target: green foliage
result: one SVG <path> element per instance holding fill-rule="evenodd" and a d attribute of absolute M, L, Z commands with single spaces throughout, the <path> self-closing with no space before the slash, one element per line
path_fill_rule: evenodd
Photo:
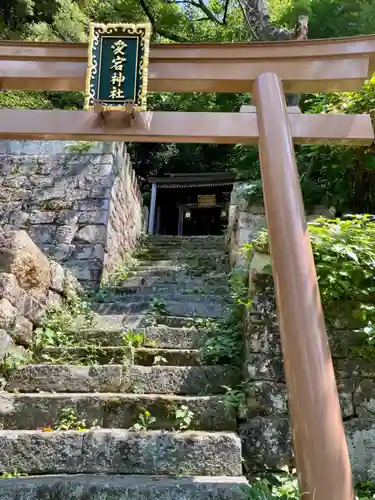
<path fill-rule="evenodd" d="M 149 311 L 150 316 L 167 316 L 168 312 L 166 304 L 161 300 L 155 297 L 152 301 Z"/>
<path fill-rule="evenodd" d="M 360 213 L 366 212 L 371 213 L 375 210 L 375 165 L 374 144 L 368 147 L 353 148 L 338 146 L 331 147 L 325 146 L 300 146 L 297 151 L 297 159 L 305 201 L 309 205 L 323 203 L 336 207 L 338 214 L 345 212 Z M 375 114 L 375 77 L 366 82 L 360 92 L 308 95 L 303 97 L 301 101 L 301 108 L 307 113 L 335 113 L 354 114 L 369 113 L 374 121 Z"/>
<path fill-rule="evenodd" d="M 90 150 L 93 145 L 93 142 L 89 141 L 77 141 L 70 144 L 65 147 L 68 153 L 75 154 L 81 154 L 86 153 Z"/>
<path fill-rule="evenodd" d="M 23 477 L 28 475 L 23 473 L 21 473 L 15 469 L 11 472 L 7 472 L 0 474 L 0 479 L 9 479 Z"/>
<path fill-rule="evenodd" d="M 53 430 L 65 431 L 72 430 L 76 430 L 81 432 L 85 432 L 90 429 L 98 429 L 97 422 L 96 420 L 89 426 L 85 420 L 80 420 L 74 410 L 70 408 L 63 408 L 60 412 L 58 417 L 58 421 Z"/>
<path fill-rule="evenodd" d="M 223 387 L 226 391 L 226 392 L 223 398 L 224 404 L 227 412 L 231 414 L 234 410 L 239 417 L 239 418 L 243 419 L 247 416 L 248 412 L 248 408 L 246 399 L 246 395 L 242 388 L 242 387 L 235 389 L 228 387 Z"/>
<path fill-rule="evenodd" d="M 143 333 L 129 330 L 129 331 L 125 332 L 122 337 L 123 343 L 126 347 L 134 348 L 138 348 L 141 347 L 144 342 L 144 337 Z"/>
<path fill-rule="evenodd" d="M 348 320 L 355 320 L 363 325 L 361 330 L 369 345 L 375 346 L 375 288 L 374 284 L 375 264 L 375 224 L 374 217 L 370 215 L 353 215 L 344 220 L 340 219 L 329 220 L 324 218 L 318 219 L 308 225 L 316 267 L 321 297 L 328 319 L 342 310 L 345 303 L 345 312 Z M 264 246 L 265 232 L 260 235 L 261 240 L 260 245 Z M 256 247 L 259 242 L 255 242 Z"/>
<path fill-rule="evenodd" d="M 348 300 L 371 303 L 375 301 L 375 287 L 373 281 L 375 269 L 375 224 L 372 216 L 367 215 L 361 216 L 357 215 L 347 220 L 334 219 L 330 220 L 322 218 L 309 224 L 309 231 L 313 249 L 322 300 L 326 304 L 336 300 Z"/>
<path fill-rule="evenodd" d="M 289 472 L 287 468 L 285 468 L 284 472 L 276 473 L 269 473 L 262 476 L 250 480 L 250 487 L 248 491 L 248 500 L 294 500 L 302 498 L 304 494 L 300 495 L 296 477 L 295 470 Z M 371 482 L 356 483 L 355 490 L 358 500 L 371 500 L 375 498 L 375 484 Z"/>
<path fill-rule="evenodd" d="M 181 431 L 189 429 L 190 426 L 194 417 L 194 413 L 185 405 L 182 405 L 182 406 L 176 409 L 175 416 L 175 422 L 177 430 Z"/>
<path fill-rule="evenodd" d="M 5 378 L 9 378 L 23 366 L 30 363 L 32 360 L 32 354 L 25 349 L 16 347 L 10 350 L 7 354 L 2 360 L 0 364 L 0 375 L 4 376 Z"/>
<path fill-rule="evenodd" d="M 157 366 L 166 365 L 168 364 L 168 360 L 165 357 L 158 355 L 156 356 L 155 356 L 153 361 L 153 365 Z"/>
<path fill-rule="evenodd" d="M 369 481 L 367 482 L 361 482 L 357 484 L 355 490 L 359 500 L 373 500 L 375 497 L 375 483 Z"/>
<path fill-rule="evenodd" d="M 148 430 L 152 424 L 156 423 L 156 418 L 152 416 L 150 412 L 148 410 L 144 410 L 143 412 L 139 414 L 137 423 L 132 427 L 132 430 L 137 431 Z"/>
<path fill-rule="evenodd" d="M 251 481 L 250 484 L 249 500 L 287 500 L 298 499 L 300 498 L 297 481 L 293 473 L 286 472 L 285 474 L 269 474 L 261 478 L 256 478 Z"/>
<path fill-rule="evenodd" d="M 231 300 L 232 299 L 229 315 L 223 319 L 208 322 L 203 326 L 206 330 L 205 340 L 202 349 L 201 354 L 203 361 L 212 364 L 230 364 L 239 365 L 242 351 L 242 337 L 244 325 L 244 310 L 251 305 L 248 297 L 247 284 L 247 271 L 243 268 L 235 268 L 230 274 L 229 280 Z"/>
<path fill-rule="evenodd" d="M 78 318 L 80 319 L 79 327 L 86 329 L 92 325 L 93 319 L 93 314 L 87 301 L 83 298 L 75 294 L 71 294 L 60 304 L 52 306 L 46 313 L 41 326 L 35 330 L 35 341 L 34 348 L 39 351 L 45 347 L 59 347 L 64 346 L 77 347 L 77 336 L 75 332 Z"/>

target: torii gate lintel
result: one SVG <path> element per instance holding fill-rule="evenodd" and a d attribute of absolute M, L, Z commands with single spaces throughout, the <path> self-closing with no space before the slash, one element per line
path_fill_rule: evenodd
<path fill-rule="evenodd" d="M 302 497 L 307 500 L 353 500 L 352 478 L 333 369 L 324 322 L 318 284 L 304 216 L 303 204 L 292 142 L 303 144 L 326 144 L 369 145 L 375 139 L 370 117 L 366 115 L 308 115 L 287 111 L 284 92 L 313 92 L 356 91 L 375 70 L 375 35 L 342 39 L 251 44 L 155 45 L 151 47 L 149 74 L 149 91 L 182 92 L 252 92 L 252 85 L 255 110 L 245 110 L 241 113 L 189 113 L 147 112 L 134 114 L 132 126 L 125 125 L 119 112 L 106 114 L 104 120 L 99 120 L 96 111 L 58 111 L 0 110 L 0 139 L 31 139 L 121 140 L 147 142 L 190 142 L 259 144 L 259 148 L 265 205 L 277 295 L 278 311 L 295 451 Z M 87 66 L 87 46 L 83 44 L 53 44 L 0 42 L 0 72 L 2 89 L 83 90 Z"/>

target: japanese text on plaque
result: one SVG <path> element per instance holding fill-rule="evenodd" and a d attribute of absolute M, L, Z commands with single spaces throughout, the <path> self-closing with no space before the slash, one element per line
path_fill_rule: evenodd
<path fill-rule="evenodd" d="M 120 39 L 111 45 L 113 55 L 111 68 L 114 72 L 111 77 L 111 81 L 112 87 L 110 95 L 110 99 L 125 99 L 123 85 L 125 81 L 124 66 L 126 61 L 126 57 L 125 52 L 127 45 L 124 41 Z"/>

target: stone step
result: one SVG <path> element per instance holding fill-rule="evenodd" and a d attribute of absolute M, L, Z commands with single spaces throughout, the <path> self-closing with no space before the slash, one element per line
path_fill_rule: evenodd
<path fill-rule="evenodd" d="M 184 277 L 189 278 L 183 271 L 174 269 L 168 269 L 148 268 L 144 268 L 140 269 L 129 271 L 128 275 L 127 280 L 128 281 L 133 278 L 143 278 L 148 280 L 155 278 L 160 278 L 167 279 L 175 281 L 178 275 L 181 275 L 183 280 Z"/>
<path fill-rule="evenodd" d="M 184 317 L 198 316 L 204 318 L 221 318 L 227 314 L 228 307 L 226 305 L 210 302 L 197 302 L 175 301 L 170 301 L 165 304 L 168 315 Z M 151 312 L 152 299 L 147 301 L 120 303 L 95 303 L 91 304 L 91 309 L 99 314 L 106 315 L 124 314 L 125 315 L 150 314 Z"/>
<path fill-rule="evenodd" d="M 242 475 L 241 445 L 240 440 L 236 435 L 229 433 L 188 432 L 184 433 L 151 431 L 143 432 L 133 432 L 115 429 L 109 430 L 95 430 L 87 432 L 67 431 L 42 432 L 38 431 L 14 431 L 10 430 L 0 431 L 0 470 L 6 472 L 16 471 L 33 475 L 50 474 L 122 474 L 179 475 L 238 476 Z"/>
<path fill-rule="evenodd" d="M 184 349 L 197 349 L 201 347 L 204 341 L 206 330 L 200 330 L 193 327 L 188 328 L 179 326 L 158 325 L 153 327 L 147 327 L 145 331 L 145 338 L 144 345 L 148 345 L 152 346 L 154 342 L 156 347 L 161 348 Z M 185 318 L 175 318 L 176 323 L 173 323 L 171 318 L 171 324 L 182 325 Z"/>
<path fill-rule="evenodd" d="M 147 409 L 157 421 L 150 425 L 150 429 L 172 430 L 179 427 L 176 418 L 176 410 L 186 406 L 193 414 L 193 420 L 189 426 L 190 430 L 194 429 L 206 431 L 235 431 L 237 426 L 236 413 L 233 407 L 226 404 L 222 396 L 203 396 L 147 395 L 110 393 L 49 393 L 13 394 L 2 392 L 0 396 L 0 428 L 5 429 L 32 430 L 49 427 L 57 428 L 62 410 L 72 410 L 79 421 L 84 421 L 89 428 L 94 424 L 102 428 L 121 428 L 128 429 L 138 422 L 140 415 Z"/>
<path fill-rule="evenodd" d="M 215 294 L 201 293 L 172 293 L 165 291 L 158 290 L 156 294 L 152 287 L 147 288 L 149 289 L 134 289 L 132 294 L 128 288 L 128 293 L 120 296 L 109 296 L 107 300 L 105 296 L 98 302 L 93 302 L 93 307 L 97 307 L 97 303 L 104 304 L 109 304 L 111 303 L 119 305 L 125 305 L 137 301 L 152 304 L 153 300 L 156 298 L 167 305 L 170 302 L 198 302 L 224 305 L 228 304 L 229 300 L 227 296 L 223 296 Z"/>
<path fill-rule="evenodd" d="M 190 318 L 169 317 L 171 325 L 186 325 L 189 327 L 173 326 L 162 324 L 156 326 L 138 327 L 133 332 L 138 333 L 142 336 L 142 347 L 180 349 L 198 349 L 202 345 L 205 335 L 205 330 L 192 327 L 194 321 Z M 127 322 L 130 318 L 122 315 L 96 316 L 96 322 L 89 330 L 77 329 L 80 333 L 77 343 L 80 341 L 90 346 L 96 343 L 101 346 L 124 346 L 124 332 L 128 332 Z M 141 326 L 143 321 L 140 321 Z"/>
<path fill-rule="evenodd" d="M 169 294 L 173 295 L 184 294 L 182 295 L 199 294 L 214 295 L 222 297 L 227 297 L 229 293 L 228 286 L 224 284 L 212 285 L 202 282 L 200 286 L 194 284 L 190 285 L 189 282 L 173 283 L 164 282 L 159 280 L 144 283 L 141 278 L 133 278 L 128 280 L 120 287 L 111 289 L 111 294 L 120 297 L 127 294 L 136 293 L 152 294 L 156 296 L 159 294 Z"/>
<path fill-rule="evenodd" d="M 208 252 L 207 248 L 196 247 L 192 252 L 190 249 L 182 249 L 178 247 L 169 246 L 157 246 L 151 247 L 145 249 L 144 253 L 138 257 L 138 261 L 147 260 L 151 261 L 156 260 L 163 260 L 170 259 L 174 260 L 183 261 L 192 257 L 192 256 L 200 258 L 201 257 L 207 257 Z M 211 248 L 209 251 L 209 257 L 220 259 L 225 257 L 228 258 L 228 253 L 226 249 L 219 248 Z"/>
<path fill-rule="evenodd" d="M 156 290 L 166 288 L 171 291 L 181 292 L 183 290 L 194 290 L 205 291 L 218 289 L 228 293 L 228 285 L 226 277 L 219 277 L 210 279 L 200 278 L 193 278 L 184 276 L 180 279 L 165 279 L 156 276 L 149 278 L 140 277 L 136 275 L 132 277 L 128 277 L 126 281 L 119 287 L 114 287 L 110 288 L 115 292 L 120 292 L 128 287 L 144 288 L 145 287 L 154 287 Z"/>
<path fill-rule="evenodd" d="M 128 347 L 116 346 L 83 346 L 81 347 L 47 347 L 35 355 L 34 360 L 37 363 L 50 364 L 62 363 L 67 364 L 97 364 L 101 365 L 110 364 L 121 364 L 130 360 L 134 364 L 147 366 L 154 365 L 185 366 L 192 366 L 200 364 L 200 351 L 197 349 L 180 349 L 152 348 L 142 347 L 132 349 Z"/>
<path fill-rule="evenodd" d="M 133 391 L 137 393 L 176 394 L 190 395 L 201 394 L 221 394 L 225 392 L 225 387 L 234 387 L 240 382 L 238 370 L 233 367 L 221 365 L 184 367 L 153 366 L 149 367 L 135 365 L 130 368 L 130 375 Z"/>
<path fill-rule="evenodd" d="M 71 365 L 36 365 L 25 365 L 10 377 L 5 386 L 5 390 L 11 392 L 29 393 L 36 392 L 67 392 L 71 393 L 80 392 L 84 393 L 95 392 L 126 392 L 156 394 L 204 395 L 215 394 L 221 394 L 225 392 L 224 386 L 235 387 L 239 382 L 239 374 L 236 368 L 223 365 L 201 366 L 154 366 L 150 367 L 135 365 L 103 365 L 93 366 Z"/>
<path fill-rule="evenodd" d="M 183 282 L 197 278 L 203 280 L 206 278 L 211 281 L 216 280 L 224 280 L 228 274 L 224 271 L 213 271 L 207 272 L 201 271 L 198 276 L 195 273 L 194 277 L 191 273 L 176 266 L 175 268 L 163 268 L 145 267 L 130 271 L 127 276 L 127 281 L 132 278 L 143 278 L 147 280 L 155 278 L 179 282 Z"/>
<path fill-rule="evenodd" d="M 150 238 L 145 243 L 145 247 L 151 247 L 156 248 L 162 246 L 177 246 L 184 247 L 195 246 L 201 248 L 203 247 L 208 248 L 216 248 L 220 247 L 224 248 L 226 247 L 225 240 L 225 236 L 192 236 L 188 237 L 184 236 L 169 236 L 157 235 Z"/>
<path fill-rule="evenodd" d="M 244 477 L 180 477 L 176 478 L 153 476 L 79 475 L 75 476 L 69 475 L 58 476 L 30 477 L 1 480 L 0 500 L 40 500 L 44 499 L 63 500 L 147 500 L 155 499 L 162 500 L 246 500 L 247 496 L 246 492 L 249 488 L 247 481 Z"/>
<path fill-rule="evenodd" d="M 206 267 L 218 264 L 224 265 L 228 260 L 228 267 L 230 262 L 225 254 L 219 255 L 212 255 L 211 252 L 204 252 L 206 253 L 199 256 L 194 254 L 187 255 L 183 258 L 170 259 L 146 260 L 139 261 L 138 269 L 149 269 L 172 270 L 183 270 L 187 269 L 201 266 Z"/>
<path fill-rule="evenodd" d="M 196 317 L 198 316 L 193 317 L 179 316 L 169 315 L 167 316 L 156 316 L 155 320 L 159 326 L 165 325 L 170 327 L 179 328 L 184 327 L 189 328 L 196 327 L 194 328 L 205 329 L 207 321 L 209 323 L 211 319 L 216 322 L 216 318 Z"/>

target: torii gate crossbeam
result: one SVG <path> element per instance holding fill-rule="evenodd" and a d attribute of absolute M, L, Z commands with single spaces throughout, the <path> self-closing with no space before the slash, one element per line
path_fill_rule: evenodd
<path fill-rule="evenodd" d="M 293 146 L 293 142 L 308 144 L 372 144 L 374 137 L 370 116 L 330 115 L 293 115 L 287 111 L 283 92 L 313 92 L 354 91 L 360 89 L 364 80 L 375 72 L 375 35 L 328 40 L 250 44 L 156 45 L 151 46 L 149 73 L 149 91 L 252 92 L 257 113 L 143 113 L 136 116 L 132 127 L 123 123 L 121 113 L 109 112 L 104 123 L 94 112 L 0 110 L 0 138 L 120 140 L 137 141 L 235 143 L 259 143 L 264 196 L 277 297 L 281 339 L 291 415 L 293 439 L 302 497 L 307 500 L 353 500 L 352 478 L 345 436 L 311 248 L 307 230 Z M 87 46 L 83 44 L 64 44 L 0 42 L 0 84 L 3 89 L 83 90 L 87 66 Z"/>

